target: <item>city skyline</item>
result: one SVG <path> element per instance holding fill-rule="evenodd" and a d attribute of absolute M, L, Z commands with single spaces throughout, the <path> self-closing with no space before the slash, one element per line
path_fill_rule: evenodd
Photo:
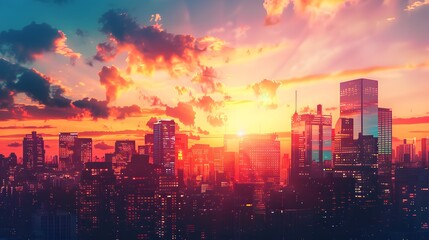
<path fill-rule="evenodd" d="M 294 111 L 294 91 L 298 91 L 298 112 L 315 112 L 315 104 L 322 104 L 324 114 L 331 114 L 334 124 L 340 115 L 340 82 L 361 78 L 374 79 L 379 81 L 379 107 L 392 109 L 393 135 L 393 149 L 405 139 L 416 138 L 419 150 L 420 139 L 429 135 L 429 111 L 424 103 L 428 101 L 428 37 L 423 23 L 427 22 L 429 6 L 425 1 L 256 1 L 251 3 L 242 1 L 222 1 L 199 3 L 183 0 L 172 3 L 128 1 L 108 4 L 103 1 L 94 1 L 90 4 L 77 1 L 28 1 L 21 3 L 6 0 L 0 10 L 2 20 L 0 26 L 1 110 L 0 146 L 4 153 L 15 152 L 22 157 L 22 137 L 33 130 L 44 136 L 47 156 L 59 155 L 57 140 L 59 132 L 79 132 L 80 137 L 93 139 L 93 156 L 103 157 L 104 153 L 113 151 L 115 140 L 137 140 L 136 145 L 144 145 L 144 134 L 152 132 L 151 125 L 158 119 L 174 119 L 182 133 L 188 134 L 192 144 L 198 143 L 221 147 L 224 134 L 279 133 L 282 154 L 289 153 L 291 117 Z M 89 9 L 82 18 L 74 18 L 77 9 Z M 151 51 L 137 47 L 137 42 L 144 42 Z M 127 23 L 127 28 L 117 29 L 118 23 Z M 156 44 L 148 40 L 149 36 L 159 40 Z M 28 39 L 40 41 L 37 45 Z M 173 38 L 182 40 L 174 44 Z"/>

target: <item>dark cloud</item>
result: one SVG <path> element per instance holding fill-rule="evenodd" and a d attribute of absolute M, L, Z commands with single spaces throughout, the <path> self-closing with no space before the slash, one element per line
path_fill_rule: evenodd
<path fill-rule="evenodd" d="M 195 114 L 196 114 L 191 104 L 182 102 L 179 102 L 177 106 L 176 107 L 172 107 L 166 106 L 166 110 L 165 113 L 166 115 L 171 117 L 176 118 L 181 122 L 186 125 L 194 125 L 195 121 Z"/>
<path fill-rule="evenodd" d="M 67 38 L 63 32 L 57 29 L 56 29 L 45 23 L 38 24 L 33 22 L 20 30 L 15 30 L 11 29 L 7 31 L 0 32 L 0 53 L 13 58 L 20 63 L 27 63 L 33 61 L 45 53 L 51 52 L 55 52 L 71 58 L 72 63 L 78 58 L 79 58 L 81 54 L 73 52 L 65 43 Z"/>
<path fill-rule="evenodd" d="M 174 34 L 164 31 L 158 23 L 153 26 L 140 26 L 135 20 L 126 13 L 113 10 L 111 10 L 103 14 L 99 21 L 101 25 L 101 32 L 105 33 L 109 38 L 109 42 L 101 43 L 97 46 L 97 53 L 94 59 L 101 61 L 107 61 L 112 59 L 120 52 L 128 52 L 128 71 L 132 70 L 144 73 L 149 74 L 156 70 L 167 70 L 173 76 L 189 73 L 199 66 L 199 55 L 207 49 L 200 49 L 197 39 L 190 35 Z"/>
<path fill-rule="evenodd" d="M 87 36 L 87 32 L 83 30 L 78 28 L 77 30 L 76 28 L 75 34 L 78 36 L 82 37 L 86 37 Z"/>
<path fill-rule="evenodd" d="M 5 98 L 3 94 L 0 98 L 0 108 L 5 108 L 9 107 L 13 104 L 12 93 L 24 93 L 34 101 L 38 102 L 46 106 L 65 108 L 70 107 L 71 100 L 63 96 L 65 91 L 64 88 L 58 85 L 52 84 L 52 79 L 40 73 L 33 69 L 27 69 L 17 64 L 13 64 L 3 59 L 0 59 L 0 92 L 8 95 Z"/>
<path fill-rule="evenodd" d="M 23 144 L 16 142 L 12 142 L 14 143 L 10 143 L 6 146 L 16 148 L 18 147 L 21 147 L 22 145 Z"/>
<path fill-rule="evenodd" d="M 220 115 L 216 116 L 210 115 L 207 116 L 207 121 L 211 126 L 215 127 L 219 127 L 224 125 L 224 118 Z"/>
<path fill-rule="evenodd" d="M 107 106 L 108 102 L 106 101 L 100 101 L 96 99 L 92 98 L 85 98 L 81 100 L 74 101 L 73 104 L 75 107 L 89 111 L 89 112 L 94 119 L 101 118 L 108 118 L 109 114 L 109 107 Z"/>
<path fill-rule="evenodd" d="M 397 125 L 406 124 L 428 124 L 429 122 L 429 116 L 420 116 L 422 117 L 418 117 L 402 118 L 394 118 L 393 120 L 393 124 Z"/>
<path fill-rule="evenodd" d="M 199 127 L 197 128 L 198 134 L 209 135 L 209 132 L 206 130 L 204 130 Z"/>
<path fill-rule="evenodd" d="M 0 109 L 0 121 L 11 120 L 11 119 L 20 120 L 41 120 L 62 119 L 66 119 L 81 120 L 84 115 L 81 109 L 73 108 L 63 108 L 55 107 L 24 105 L 14 105 L 14 107 L 10 109 Z"/>
<path fill-rule="evenodd" d="M 332 112 L 330 111 L 335 111 L 339 108 L 337 107 L 329 107 L 324 109 L 326 110 L 324 111 Z"/>
<path fill-rule="evenodd" d="M 148 103 L 149 103 L 150 106 L 155 107 L 155 106 L 160 107 L 164 107 L 166 106 L 158 96 L 144 96 L 146 95 L 142 96 L 143 100 Z"/>
<path fill-rule="evenodd" d="M 114 149 L 114 146 L 113 146 L 106 144 L 103 140 L 102 142 L 96 143 L 94 146 L 95 149 L 105 150 L 109 150 Z"/>
<path fill-rule="evenodd" d="M 136 116 L 140 116 L 141 114 L 141 110 L 139 106 L 135 105 L 130 105 L 132 106 L 114 107 L 110 107 L 109 111 L 109 115 L 116 118 L 117 119 L 124 119 L 128 117 Z"/>
<path fill-rule="evenodd" d="M 106 99 L 108 102 L 116 100 L 119 93 L 119 91 L 128 89 L 132 84 L 132 81 L 127 79 L 122 76 L 121 75 L 120 71 L 114 66 L 109 67 L 103 66 L 102 70 L 98 73 L 101 85 L 105 86 L 106 90 Z"/>
<path fill-rule="evenodd" d="M 154 125 L 158 120 L 158 119 L 154 117 L 151 117 L 146 124 L 146 126 L 147 126 L 151 129 L 155 128 L 154 127 Z"/>

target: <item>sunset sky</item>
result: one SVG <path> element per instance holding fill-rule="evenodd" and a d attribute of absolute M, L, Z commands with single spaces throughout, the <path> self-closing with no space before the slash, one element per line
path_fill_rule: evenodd
<path fill-rule="evenodd" d="M 277 132 L 281 136 L 283 153 L 289 152 L 290 118 L 294 111 L 294 92 L 298 90 L 298 112 L 314 111 L 317 104 L 323 104 L 325 114 L 332 113 L 334 125 L 339 115 L 339 82 L 358 78 L 371 78 L 379 81 L 379 107 L 392 108 L 394 118 L 393 135 L 396 143 L 403 138 L 421 138 L 429 135 L 429 0 L 264 0 L 91 0 L 1 0 L 0 6 L 0 153 L 16 152 L 21 158 L 23 135 L 34 130 L 43 134 L 47 146 L 47 156 L 58 155 L 58 132 L 79 132 L 80 136 L 93 138 L 95 156 L 111 151 L 115 139 L 134 139 L 141 145 L 145 133 L 152 132 L 151 125 L 156 119 L 171 118 L 178 122 L 180 131 L 191 135 L 192 143 L 209 143 L 216 147 L 223 144 L 223 134 Z"/>

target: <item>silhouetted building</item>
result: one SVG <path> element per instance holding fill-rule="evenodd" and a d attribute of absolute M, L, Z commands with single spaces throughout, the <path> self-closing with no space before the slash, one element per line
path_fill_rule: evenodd
<path fill-rule="evenodd" d="M 239 166 L 238 164 L 239 177 L 238 181 L 242 183 L 269 182 L 274 183 L 279 183 L 280 179 L 280 143 L 277 139 L 277 135 L 273 134 L 253 134 L 244 136 L 240 139 L 239 148 Z"/>
<path fill-rule="evenodd" d="M 63 170 L 67 170 L 72 168 L 74 164 L 73 162 L 73 158 L 75 149 L 75 144 L 76 140 L 78 137 L 78 133 L 74 132 L 70 133 L 71 132 L 65 132 L 63 133 L 59 133 L 59 169 Z"/>
<path fill-rule="evenodd" d="M 76 166 L 83 166 L 83 164 L 88 162 L 92 162 L 92 138 L 76 138 L 75 141 L 74 161 L 74 162 Z"/>
<path fill-rule="evenodd" d="M 149 155 L 149 163 L 154 163 L 153 156 L 154 137 L 154 134 L 146 134 L 145 137 L 144 154 Z"/>
<path fill-rule="evenodd" d="M 38 134 L 34 131 L 33 130 L 32 134 L 28 134 L 24 137 L 23 142 L 23 164 L 25 168 L 43 168 L 45 164 L 45 156 L 44 141 L 42 135 Z"/>
<path fill-rule="evenodd" d="M 355 139 L 359 138 L 359 134 L 366 135 L 371 135 L 377 138 L 378 136 L 378 81 L 367 79 L 358 79 L 340 83 L 340 118 L 353 118 L 354 122 L 354 133 L 353 138 Z"/>
<path fill-rule="evenodd" d="M 160 120 L 154 124 L 154 135 L 153 154 L 154 164 L 162 165 L 165 169 L 167 175 L 175 175 L 176 168 L 175 165 L 175 124 L 174 120 Z"/>
<path fill-rule="evenodd" d="M 112 163 L 108 162 L 90 162 L 86 163 L 81 175 L 81 179 L 79 183 L 77 203 L 77 211 L 78 239 L 115 239 L 117 235 L 116 226 L 117 226 L 116 205 L 115 178 L 112 167 Z"/>
<path fill-rule="evenodd" d="M 179 182 L 183 183 L 184 179 L 186 178 L 185 173 L 185 162 L 187 161 L 188 155 L 188 135 L 184 134 L 175 134 L 175 160 L 176 160 L 175 164 L 178 178 L 179 178 Z"/>
<path fill-rule="evenodd" d="M 403 239 L 427 239 L 429 236 L 429 189 L 428 191 L 429 185 L 428 170 L 424 168 L 404 168 L 400 167 L 396 169 L 395 176 L 395 217 L 394 219 L 396 223 L 393 231 L 401 233 L 409 233 L 404 235 Z M 399 236 L 399 234 L 394 234 Z"/>
<path fill-rule="evenodd" d="M 409 166 L 414 162 L 415 152 L 415 143 L 414 139 L 411 143 L 404 139 L 403 142 L 403 144 L 398 145 L 396 149 L 396 154 L 397 154 L 396 158 L 396 162 L 400 164 L 404 165 L 404 164 Z"/>
<path fill-rule="evenodd" d="M 422 138 L 421 141 L 421 160 L 424 166 L 427 167 L 429 166 L 429 138 Z"/>
<path fill-rule="evenodd" d="M 119 174 L 125 167 L 127 163 L 131 161 L 132 155 L 136 153 L 135 142 L 134 140 L 118 140 L 120 141 L 115 141 L 115 152 L 113 160 L 113 168 L 116 174 Z"/>
<path fill-rule="evenodd" d="M 190 163 L 186 165 L 190 165 L 190 174 L 188 178 L 194 181 L 198 184 L 202 182 L 206 182 L 214 179 L 214 175 L 213 156 L 212 148 L 207 144 L 194 144 L 189 150 L 189 154 L 188 158 Z"/>
<path fill-rule="evenodd" d="M 155 203 L 156 196 L 155 192 L 158 184 L 158 177 L 153 168 L 153 164 L 149 164 L 149 155 L 133 155 L 131 161 L 123 171 L 123 179 L 121 183 L 121 189 L 120 193 L 121 199 L 121 204 L 120 208 L 122 212 L 121 216 L 120 239 L 155 239 L 157 235 L 156 232 L 156 212 L 159 206 Z"/>

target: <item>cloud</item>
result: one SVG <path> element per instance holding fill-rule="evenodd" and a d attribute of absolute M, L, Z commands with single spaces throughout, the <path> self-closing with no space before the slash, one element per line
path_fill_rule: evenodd
<path fill-rule="evenodd" d="M 205 94 L 210 93 L 216 93 L 214 92 L 224 93 L 224 85 L 216 80 L 220 77 L 218 77 L 217 73 L 213 67 L 201 66 L 201 71 L 194 75 L 194 76 L 191 81 L 200 85 L 200 87 L 201 91 Z"/>
<path fill-rule="evenodd" d="M 324 109 L 326 110 L 324 111 L 328 111 L 329 112 L 338 110 L 338 107 L 328 107 Z"/>
<path fill-rule="evenodd" d="M 207 116 L 207 121 L 211 126 L 215 127 L 219 127 L 224 125 L 224 118 L 220 115 L 216 116 L 210 115 Z"/>
<path fill-rule="evenodd" d="M 151 129 L 155 128 L 154 127 L 154 124 L 159 121 L 158 120 L 158 119 L 154 117 L 151 117 L 146 124 L 146 126 L 147 126 Z"/>
<path fill-rule="evenodd" d="M 428 5 L 429 4 L 429 0 L 425 0 L 423 1 L 413 1 L 406 6 L 404 10 L 407 11 L 412 11 L 416 9 L 425 5 Z"/>
<path fill-rule="evenodd" d="M 188 93 L 191 94 L 189 89 L 183 86 L 175 86 L 176 91 L 177 89 L 178 95 L 180 95 L 181 96 Z"/>
<path fill-rule="evenodd" d="M 89 34 L 87 32 L 79 28 L 77 30 L 76 28 L 75 34 L 80 37 L 85 37 Z"/>
<path fill-rule="evenodd" d="M 393 119 L 393 123 L 394 125 L 411 124 L 428 124 L 429 122 L 429 116 L 420 116 L 422 117 L 418 117 L 402 118 L 395 118 Z"/>
<path fill-rule="evenodd" d="M 114 66 L 109 67 L 103 66 L 102 70 L 98 73 L 101 85 L 105 86 L 106 90 L 106 99 L 108 102 L 115 101 L 120 91 L 128 89 L 132 84 L 133 82 L 123 77 L 120 72 L 119 69 Z"/>
<path fill-rule="evenodd" d="M 10 56 L 20 63 L 25 63 L 32 62 L 45 53 L 54 52 L 70 58 L 72 64 L 82 55 L 75 52 L 67 46 L 66 41 L 67 39 L 65 34 L 61 31 L 52 27 L 45 23 L 38 24 L 33 22 L 20 30 L 15 30 L 11 29 L 7 31 L 0 32 L 0 52 L 8 56 Z"/>
<path fill-rule="evenodd" d="M 198 108 L 206 112 L 212 112 L 212 111 L 220 106 L 222 106 L 222 102 L 218 102 L 212 99 L 214 98 L 211 97 L 206 95 L 196 100 L 193 100 L 192 103 Z"/>
<path fill-rule="evenodd" d="M 56 128 L 50 125 L 36 126 L 32 125 L 26 126 L 22 125 L 24 126 L 20 126 L 14 125 L 16 126 L 0 126 L 0 130 L 13 129 L 47 129 Z"/>
<path fill-rule="evenodd" d="M 155 107 L 153 106 L 164 107 L 166 106 L 158 96 L 147 96 L 143 95 L 142 97 L 144 101 L 150 104 L 150 106 Z"/>
<path fill-rule="evenodd" d="M 250 30 L 250 26 L 246 25 L 240 25 L 240 26 L 234 29 L 233 31 L 236 39 L 238 39 L 242 38 L 246 36 L 248 31 Z"/>
<path fill-rule="evenodd" d="M 107 105 L 109 103 L 106 101 L 100 101 L 96 99 L 87 97 L 81 100 L 74 101 L 73 104 L 75 107 L 86 110 L 89 112 L 94 119 L 101 118 L 107 118 L 109 115 L 109 109 Z"/>
<path fill-rule="evenodd" d="M 34 101 L 46 105 L 44 106 L 65 108 L 70 107 L 71 100 L 63 96 L 65 92 L 64 88 L 58 85 L 52 84 L 53 80 L 50 78 L 33 69 L 24 68 L 17 64 L 13 64 L 5 60 L 0 58 L 0 90 L 8 97 L 0 97 L 0 107 L 4 108 L 9 106 L 10 107 L 13 102 L 12 95 L 18 93 L 24 93 Z"/>
<path fill-rule="evenodd" d="M 274 25 L 280 22 L 280 18 L 284 10 L 287 6 L 289 4 L 289 0 L 264 0 L 263 6 L 267 14 L 265 18 L 265 25 Z"/>
<path fill-rule="evenodd" d="M 109 107 L 109 116 L 111 116 L 115 117 L 115 119 L 121 120 L 126 118 L 129 117 L 137 117 L 142 115 L 141 109 L 139 106 L 135 105 L 131 105 L 129 106 L 125 106 L 119 107 L 117 106 Z"/>
<path fill-rule="evenodd" d="M 191 133 L 189 133 L 188 138 L 190 140 L 198 140 L 196 141 L 200 140 L 200 136 L 198 135 L 194 135 Z"/>
<path fill-rule="evenodd" d="M 12 142 L 14 143 L 10 143 L 6 146 L 16 148 L 18 147 L 21 147 L 22 145 L 23 144 L 16 142 Z"/>
<path fill-rule="evenodd" d="M 182 102 L 179 102 L 177 106 L 176 107 L 172 107 L 166 106 L 166 109 L 165 113 L 166 115 L 171 117 L 176 118 L 185 125 L 194 125 L 195 121 L 195 114 L 196 114 L 191 104 Z"/>
<path fill-rule="evenodd" d="M 277 108 L 277 90 L 278 88 L 281 84 L 278 82 L 265 79 L 260 82 L 252 85 L 251 86 L 251 87 L 254 93 L 258 98 L 259 105 L 264 107 L 268 109 L 273 109 Z"/>
<path fill-rule="evenodd" d="M 198 134 L 209 135 L 209 131 L 201 129 L 200 127 L 197 128 Z"/>
<path fill-rule="evenodd" d="M 114 146 L 109 145 L 107 144 L 104 141 L 94 144 L 94 148 L 96 149 L 105 150 L 109 150 L 114 149 Z"/>
<path fill-rule="evenodd" d="M 109 39 L 109 42 L 102 43 L 97 46 L 97 53 L 94 59 L 101 61 L 107 61 L 111 60 L 119 53 L 124 52 L 128 52 L 128 72 L 137 72 L 147 74 L 151 74 L 156 70 L 167 70 L 171 76 L 178 76 L 192 72 L 199 64 L 199 55 L 204 52 L 211 49 L 200 46 L 203 39 L 197 39 L 190 35 L 175 34 L 169 33 L 160 28 L 158 24 L 151 26 L 141 26 L 131 17 L 127 13 L 111 10 L 103 14 L 99 21 L 101 25 L 101 32 L 107 35 Z"/>
<path fill-rule="evenodd" d="M 399 70 L 411 70 L 429 68 L 429 62 L 421 62 L 416 64 L 393 65 L 379 66 L 371 66 L 363 68 L 351 69 L 343 70 L 334 72 L 326 73 L 313 74 L 307 75 L 301 77 L 297 77 L 280 80 L 278 80 L 282 85 L 286 85 L 306 83 L 312 82 L 325 81 L 335 81 L 353 78 L 355 77 L 359 77 L 379 72 Z"/>

